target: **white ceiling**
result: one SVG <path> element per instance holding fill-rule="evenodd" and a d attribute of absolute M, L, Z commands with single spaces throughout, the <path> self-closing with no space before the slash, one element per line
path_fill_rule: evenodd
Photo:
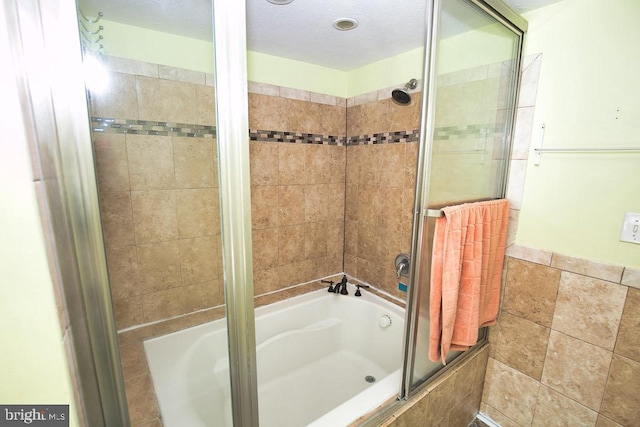
<path fill-rule="evenodd" d="M 249 50 L 289 58 L 342 70 L 349 70 L 422 46 L 424 38 L 425 0 L 295 0 L 287 5 L 275 5 L 263 0 L 247 0 L 247 41 Z M 211 0 L 80 0 L 80 7 L 86 15 L 95 16 L 99 10 L 104 13 L 104 19 L 203 40 L 211 40 Z M 442 28 L 444 36 L 456 34 L 487 23 L 474 10 L 457 2 L 445 2 Z M 505 0 L 516 12 L 521 13 L 556 2 L 561 0 Z M 337 31 L 331 25 L 335 19 L 347 17 L 359 20 L 359 27 L 350 31 Z"/>

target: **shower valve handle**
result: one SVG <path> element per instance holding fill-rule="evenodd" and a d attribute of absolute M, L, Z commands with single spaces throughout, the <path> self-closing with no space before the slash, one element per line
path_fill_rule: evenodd
<path fill-rule="evenodd" d="M 394 263 L 396 270 L 397 277 L 399 280 L 401 276 L 408 276 L 409 272 L 409 268 L 410 264 L 409 255 L 402 253 L 396 256 Z"/>

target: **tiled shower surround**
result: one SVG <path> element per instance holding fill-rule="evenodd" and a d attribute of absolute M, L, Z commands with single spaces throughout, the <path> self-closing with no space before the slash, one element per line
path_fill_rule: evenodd
<path fill-rule="evenodd" d="M 111 72 L 112 92 L 91 98 L 97 168 L 110 276 L 132 425 L 159 425 L 158 411 L 142 347 L 142 340 L 222 317 L 224 313 L 221 274 L 217 175 L 215 154 L 213 89 L 211 75 L 108 57 Z M 343 271 L 401 298 L 392 261 L 398 252 L 409 252 L 419 123 L 420 92 L 414 92 L 412 105 L 399 106 L 390 101 L 391 88 L 347 100 L 329 96 L 249 82 L 249 111 L 255 294 L 257 306 L 323 286 L 318 283 L 274 293 L 272 292 Z M 478 137 L 479 127 L 455 124 L 436 130 L 436 140 Z M 446 84 L 451 85 L 470 81 L 465 72 Z M 456 393 L 450 410 L 457 413 L 456 405 L 465 397 Z M 471 418 L 478 406 L 476 402 L 464 411 Z M 482 362 L 475 369 L 485 369 Z"/>
<path fill-rule="evenodd" d="M 209 75 L 108 57 L 112 91 L 103 95 L 92 94 L 91 106 L 93 134 L 107 257 L 132 425 L 159 423 L 158 412 L 141 341 L 224 316 L 214 122 L 214 92 Z M 390 243 L 399 241 L 400 234 L 391 232 L 401 219 L 402 211 L 389 204 L 397 193 L 411 205 L 416 154 L 418 103 L 406 109 L 410 122 L 387 98 L 374 103 L 383 115 L 394 119 L 375 129 L 355 134 L 347 161 L 347 100 L 274 86 L 250 83 L 249 106 L 254 282 L 257 306 L 322 287 L 317 283 L 276 293 L 272 292 L 343 271 L 345 208 L 345 182 L 366 187 L 373 200 L 357 199 L 347 211 L 367 225 L 352 242 L 360 251 L 360 259 L 376 266 L 378 254 L 384 254 L 392 272 L 390 248 L 409 250 Z M 360 263 L 365 279 L 384 288 L 376 277 L 367 274 L 367 265 Z M 408 226 L 403 226 L 404 236 L 409 236 L 411 219 L 408 215 Z M 394 291 L 395 277 L 385 289 Z M 373 246 L 365 241 L 372 237 Z"/>
<path fill-rule="evenodd" d="M 250 149 L 255 292 L 257 296 L 345 271 L 351 275 L 400 297 L 393 269 L 395 254 L 409 251 L 418 133 L 420 94 L 415 92 L 412 104 L 405 107 L 391 103 L 390 92 L 347 99 L 251 82 L 249 98 Z M 211 75 L 109 57 L 111 92 L 91 95 L 92 124 L 108 262 L 117 323 L 119 330 L 209 309 L 223 304 L 215 134 L 214 92 Z"/>
<path fill-rule="evenodd" d="M 346 273 L 401 298 L 406 295 L 398 290 L 394 261 L 397 254 L 410 252 L 418 142 L 418 138 L 408 133 L 407 143 L 377 144 L 376 134 L 419 128 L 420 93 L 412 93 L 412 104 L 405 106 L 396 105 L 389 97 L 390 91 L 380 94 L 386 98 L 368 102 L 356 98 L 354 103 L 363 102 L 347 108 L 347 134 L 352 142 L 347 148 L 344 269 Z"/>

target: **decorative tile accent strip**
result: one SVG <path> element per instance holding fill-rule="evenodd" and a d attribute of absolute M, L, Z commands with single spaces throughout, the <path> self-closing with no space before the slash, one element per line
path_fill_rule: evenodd
<path fill-rule="evenodd" d="M 502 124 L 489 123 L 491 124 L 477 124 L 461 126 L 451 126 L 436 128 L 434 135 L 434 140 L 444 140 L 466 138 L 473 137 L 478 138 L 486 136 L 493 136 L 494 133 L 498 133 L 502 131 Z"/>
<path fill-rule="evenodd" d="M 346 137 L 340 136 L 317 134 L 294 132 L 281 131 L 263 130 L 253 130 L 249 129 L 250 141 L 275 142 L 295 143 L 302 144 L 335 145 L 345 145 Z"/>
<path fill-rule="evenodd" d="M 419 142 L 419 129 L 360 135 L 348 137 L 343 136 L 268 130 L 253 130 L 249 129 L 250 141 L 280 142 L 304 144 L 333 145 L 365 145 L 395 143 Z M 135 134 L 203 138 L 211 138 L 216 136 L 215 126 L 153 121 L 92 117 L 91 121 L 92 131 L 103 133 Z M 435 140 L 444 140 L 468 137 L 479 137 L 488 136 L 494 132 L 495 125 L 472 125 L 456 127 L 442 127 L 435 130 Z"/>
<path fill-rule="evenodd" d="M 216 131 L 215 126 L 211 126 L 190 124 L 137 120 L 117 119 L 111 118 L 91 117 L 91 123 L 92 131 L 96 132 L 105 133 L 137 134 L 184 137 L 207 138 L 215 137 Z"/>
<path fill-rule="evenodd" d="M 377 133 L 370 135 L 364 134 L 366 135 L 353 136 L 349 137 L 348 145 L 367 145 L 376 144 L 417 142 L 419 139 L 419 129 L 414 130 L 400 131 L 391 132 Z"/>

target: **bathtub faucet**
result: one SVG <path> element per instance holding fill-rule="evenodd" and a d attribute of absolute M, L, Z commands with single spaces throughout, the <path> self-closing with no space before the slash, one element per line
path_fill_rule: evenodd
<path fill-rule="evenodd" d="M 335 291 L 337 294 L 338 292 L 338 290 L 341 286 L 339 293 L 343 295 L 348 295 L 347 286 L 347 280 L 346 275 L 343 275 L 343 277 L 340 283 L 338 284 L 336 284 Z"/>
<path fill-rule="evenodd" d="M 356 285 L 357 287 L 357 291 L 356 289 L 355 295 L 356 297 L 360 297 L 362 294 L 360 290 L 360 288 L 364 288 L 366 289 L 370 287 L 367 285 Z"/>
<path fill-rule="evenodd" d="M 328 283 L 329 285 L 328 292 L 334 293 L 338 287 L 336 285 L 334 289 L 334 282 L 329 280 L 330 281 L 325 280 L 321 280 L 321 283 Z"/>

